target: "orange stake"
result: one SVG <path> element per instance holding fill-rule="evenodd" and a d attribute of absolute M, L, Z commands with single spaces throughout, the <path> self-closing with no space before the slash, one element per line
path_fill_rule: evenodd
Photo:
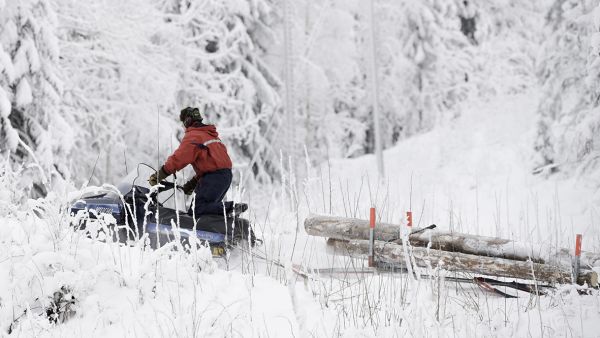
<path fill-rule="evenodd" d="M 406 214 L 407 221 L 407 225 L 410 227 L 412 227 L 412 211 L 407 211 Z"/>
<path fill-rule="evenodd" d="M 582 239 L 582 235 L 577 233 L 576 238 L 575 254 L 574 265 L 574 277 L 575 277 L 573 281 L 575 283 L 577 283 L 578 278 L 580 271 L 580 259 L 581 251 Z"/>
<path fill-rule="evenodd" d="M 375 222 L 376 216 L 375 209 L 376 208 L 372 207 L 370 209 L 370 228 L 375 228 Z"/>
<path fill-rule="evenodd" d="M 370 267 L 374 267 L 375 265 L 374 252 L 374 232 L 376 215 L 374 206 L 373 208 L 372 206 L 370 209 L 370 241 L 369 249 L 368 266 Z"/>
<path fill-rule="evenodd" d="M 581 253 L 582 240 L 582 236 L 581 234 L 577 234 L 576 237 L 576 243 L 575 252 L 575 256 L 580 257 Z"/>

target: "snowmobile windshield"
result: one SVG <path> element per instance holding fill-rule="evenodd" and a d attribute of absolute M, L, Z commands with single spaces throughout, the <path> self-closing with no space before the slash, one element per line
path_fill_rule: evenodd
<path fill-rule="evenodd" d="M 123 196 L 132 191 L 133 185 L 150 189 L 151 188 L 148 181 L 148 177 L 154 173 L 154 170 L 143 164 L 139 164 L 131 171 L 119 181 L 116 185 L 119 191 Z M 175 192 L 171 189 L 158 195 L 159 202 L 164 203 L 164 206 L 174 209 L 178 209 L 183 212 L 187 211 L 188 206 L 186 203 L 185 196 L 182 192 L 178 192 L 176 196 L 172 196 Z M 172 181 L 172 176 L 166 180 L 168 181 Z"/>
<path fill-rule="evenodd" d="M 149 188 L 148 178 L 154 171 L 146 166 L 142 165 L 138 165 L 136 170 L 130 171 L 126 176 L 121 179 L 117 185 L 117 188 L 123 196 L 132 190 L 133 185 Z"/>

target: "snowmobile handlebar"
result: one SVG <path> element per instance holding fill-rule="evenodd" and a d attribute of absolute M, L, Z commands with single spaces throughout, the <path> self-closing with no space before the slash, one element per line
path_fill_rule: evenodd
<path fill-rule="evenodd" d="M 155 190 L 149 194 L 149 196 L 150 200 L 159 205 L 162 206 L 162 203 L 159 203 L 157 197 L 158 199 L 158 194 L 175 188 L 176 187 L 180 188 L 174 183 L 169 182 L 165 181 L 161 181 L 157 190 Z"/>
<path fill-rule="evenodd" d="M 151 199 L 154 200 L 155 200 L 159 193 L 173 189 L 175 186 L 175 184 L 170 182 L 162 181 L 157 185 L 159 185 L 158 189 L 151 192 L 150 195 Z"/>
<path fill-rule="evenodd" d="M 182 187 L 173 182 L 162 181 L 158 183 L 159 187 L 155 190 L 151 192 L 148 196 L 153 203 L 158 203 L 158 205 L 162 205 L 162 204 L 158 202 L 158 195 L 163 192 L 176 188 L 182 190 Z M 171 197 L 173 196 L 173 194 L 167 198 L 167 200 Z"/>
<path fill-rule="evenodd" d="M 183 187 L 179 185 L 177 185 L 173 182 L 162 181 L 158 184 L 162 185 L 160 186 L 157 192 L 160 193 L 176 188 L 182 190 L 183 190 Z"/>
<path fill-rule="evenodd" d="M 170 190 L 175 188 L 175 183 L 173 183 L 165 181 L 161 181 L 159 184 L 163 186 L 161 187 L 159 187 L 158 191 L 159 193 Z"/>

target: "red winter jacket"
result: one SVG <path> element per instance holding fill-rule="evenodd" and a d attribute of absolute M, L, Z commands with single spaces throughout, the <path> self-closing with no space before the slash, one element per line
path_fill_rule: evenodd
<path fill-rule="evenodd" d="M 232 169 L 232 163 L 226 149 L 225 145 L 221 143 L 218 137 L 218 133 L 214 125 L 203 125 L 199 126 L 193 126 L 186 128 L 185 134 L 178 148 L 167 160 L 162 169 L 168 174 L 172 174 L 191 164 L 196 174 L 196 178 L 201 178 L 204 174 L 221 169 Z"/>

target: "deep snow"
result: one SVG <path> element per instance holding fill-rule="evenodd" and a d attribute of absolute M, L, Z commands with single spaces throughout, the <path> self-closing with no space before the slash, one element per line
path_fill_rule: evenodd
<path fill-rule="evenodd" d="M 517 300 L 503 300 L 469 285 L 460 285 L 442 279 L 414 280 L 404 275 L 316 275 L 306 280 L 292 272 L 291 263 L 312 267 L 346 266 L 350 270 L 363 266 L 365 262 L 327 254 L 324 239 L 307 237 L 301 225 L 308 212 L 365 218 L 371 204 L 379 208 L 381 220 L 401 224 L 405 210 L 413 208 L 415 225 L 434 223 L 443 229 L 521 239 L 571 247 L 575 232 L 584 233 L 584 250 L 597 250 L 597 195 L 587 183 L 594 177 L 571 179 L 533 176 L 529 167 L 534 124 L 535 95 L 525 93 L 470 105 L 460 117 L 430 132 L 404 141 L 385 152 L 386 179 L 378 183 L 373 156 L 334 161 L 313 170 L 310 179 L 276 189 L 270 198 L 240 189 L 235 193 L 249 200 L 254 209 L 249 214 L 266 242 L 255 254 L 267 257 L 267 262 L 243 252 L 233 252 L 228 262 L 222 259 L 212 260 L 205 249 L 187 255 L 167 247 L 154 251 L 142 251 L 139 246 L 127 247 L 92 240 L 69 229 L 64 210 L 69 198 L 59 194 L 25 204 L 13 203 L 19 192 L 12 191 L 10 183 L 19 173 L 7 173 L 1 178 L 0 221 L 4 229 L 0 242 L 0 322 L 4 331 L 13 323 L 15 334 L 26 336 L 324 336 L 506 336 L 595 336 L 600 328 L 600 295 L 579 296 L 573 287 L 565 286 L 551 296 L 535 297 L 521 294 Z M 50 296 L 62 286 L 67 284 L 76 300 L 74 318 L 55 326 L 38 313 L 50 303 Z M 298 215 L 288 209 L 289 204 L 298 206 Z M 427 271 L 444 277 L 443 271 Z"/>

